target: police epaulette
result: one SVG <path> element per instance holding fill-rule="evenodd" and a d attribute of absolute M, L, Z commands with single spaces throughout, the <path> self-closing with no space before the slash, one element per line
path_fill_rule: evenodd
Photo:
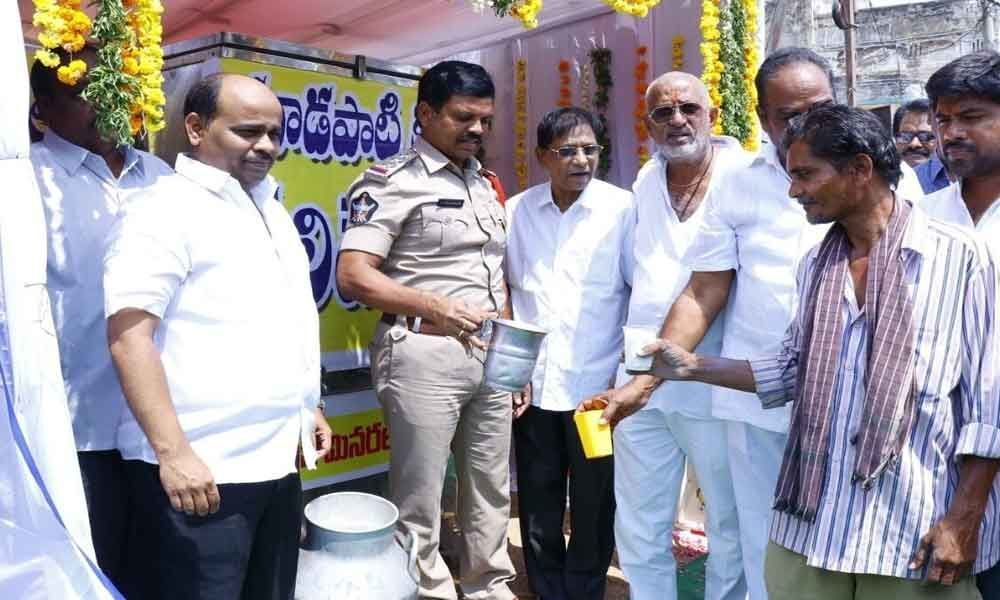
<path fill-rule="evenodd" d="M 381 182 L 385 182 L 393 175 L 399 171 L 415 158 L 419 155 L 412 147 L 405 151 L 390 158 L 372 165 L 365 171 L 365 178 Z"/>

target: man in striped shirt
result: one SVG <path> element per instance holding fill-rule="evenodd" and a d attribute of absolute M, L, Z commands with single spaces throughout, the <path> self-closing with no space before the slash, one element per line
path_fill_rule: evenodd
<path fill-rule="evenodd" d="M 982 242 L 967 232 L 933 220 L 891 190 L 900 173 L 899 157 L 891 138 L 870 113 L 841 106 L 823 106 L 792 122 L 784 140 L 792 194 L 803 206 L 811 223 L 834 223 L 823 242 L 809 253 L 799 269 L 799 306 L 780 353 L 773 357 L 746 361 L 696 355 L 667 340 L 658 341 L 654 373 L 664 378 L 694 380 L 756 393 L 765 409 L 792 403 L 791 429 L 778 482 L 765 579 L 771 600 L 882 600 L 921 598 L 976 600 L 981 598 L 970 575 L 994 564 L 1000 554 L 999 498 L 990 490 L 1000 464 L 1000 399 L 998 395 L 998 338 L 994 319 L 998 272 Z"/>
<path fill-rule="evenodd" d="M 953 165 L 950 172 L 959 178 L 956 182 L 926 197 L 922 205 L 931 217 L 977 232 L 991 244 L 995 256 L 1000 247 L 1000 139 L 1000 54 L 991 49 L 962 56 L 947 64 L 931 76 L 926 87 L 939 134 L 940 149 Z M 978 575 L 978 584 L 985 599 L 1000 598 L 1000 562 Z M 994 483 L 995 488 L 1000 488 L 1000 477 Z"/>

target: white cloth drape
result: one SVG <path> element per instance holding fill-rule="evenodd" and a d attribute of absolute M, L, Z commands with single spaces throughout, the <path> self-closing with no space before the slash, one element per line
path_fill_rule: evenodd
<path fill-rule="evenodd" d="M 94 554 L 78 463 L 61 376 L 57 346 L 45 287 L 46 253 L 44 217 L 31 165 L 28 160 L 29 142 L 27 129 L 29 88 L 18 3 L 0 2 L 0 79 L 6 86 L 0 97 L 0 180 L 5 183 L 0 205 L 0 371 L 4 375 L 0 381 L 0 504 L 0 596 L 25 600 L 47 600 L 53 598 L 105 599 L 118 596 L 92 565 Z"/>

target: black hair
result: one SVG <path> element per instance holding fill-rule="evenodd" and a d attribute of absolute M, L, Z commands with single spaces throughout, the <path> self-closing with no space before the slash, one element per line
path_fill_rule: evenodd
<path fill-rule="evenodd" d="M 495 98 L 495 87 L 489 74 L 481 65 L 460 61 L 443 61 L 428 69 L 419 80 L 417 102 L 425 102 L 435 110 L 440 110 L 453 95 L 468 96 L 478 98 Z"/>
<path fill-rule="evenodd" d="M 837 104 L 820 105 L 791 120 L 785 133 L 782 143 L 785 152 L 793 143 L 801 141 L 808 145 L 813 155 L 834 165 L 837 170 L 842 171 L 853 158 L 862 154 L 867 155 L 872 161 L 874 170 L 892 187 L 896 186 L 902 174 L 899 155 L 892 137 L 882 121 L 870 111 Z"/>
<path fill-rule="evenodd" d="M 207 124 L 214 118 L 218 111 L 218 99 L 223 79 L 228 75 L 223 73 L 217 73 L 208 76 L 196 82 L 188 91 L 185 97 L 182 114 L 185 116 L 192 113 L 198 114 L 203 123 Z"/>
<path fill-rule="evenodd" d="M 983 50 L 962 56 L 950 62 L 936 71 L 928 80 L 925 87 L 931 106 L 936 107 L 939 99 L 943 97 L 964 96 L 970 95 L 984 98 L 995 103 L 1000 103 L 1000 53 L 990 50 Z"/>
<path fill-rule="evenodd" d="M 591 129 L 597 139 L 602 137 L 604 128 L 600 120 L 592 113 L 584 109 L 576 107 L 565 107 L 552 110 L 543 116 L 537 127 L 537 143 L 539 148 L 548 148 L 556 140 L 567 134 L 579 126 L 587 126 Z"/>
<path fill-rule="evenodd" d="M 59 94 L 65 93 L 69 95 L 80 94 L 86 85 L 82 80 L 74 86 L 69 86 L 59 81 L 57 71 L 58 67 L 52 68 L 46 66 L 36 59 L 31 65 L 29 77 L 30 88 L 34 99 L 51 98 Z M 93 45 L 87 44 L 79 51 L 72 54 L 61 48 L 50 50 L 60 58 L 61 64 L 68 64 L 71 60 L 79 58 L 83 55 L 88 55 L 96 60 L 96 49 Z M 87 63 L 91 65 L 96 61 L 91 60 Z"/>
<path fill-rule="evenodd" d="M 809 63 L 819 68 L 827 76 L 831 91 L 835 98 L 834 83 L 834 77 L 832 69 L 828 62 L 821 56 L 812 50 L 800 47 L 785 47 L 777 50 L 768 55 L 759 68 L 755 78 L 755 86 L 757 93 L 759 106 L 763 108 L 766 104 L 766 96 L 765 92 L 766 84 L 777 75 L 780 70 L 786 66 L 794 64 Z"/>
<path fill-rule="evenodd" d="M 898 135 L 901 124 L 906 115 L 910 113 L 925 113 L 929 114 L 931 112 L 929 99 L 921 98 L 906 102 L 897 109 L 893 117 L 892 124 L 892 132 L 894 136 Z"/>

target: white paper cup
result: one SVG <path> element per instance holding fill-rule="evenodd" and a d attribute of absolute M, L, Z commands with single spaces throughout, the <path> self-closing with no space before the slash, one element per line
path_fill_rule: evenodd
<path fill-rule="evenodd" d="M 642 349 L 658 339 L 658 332 L 650 328 L 630 326 L 624 326 L 623 330 L 624 336 L 624 346 L 625 368 L 628 373 L 639 373 L 651 371 L 653 364 L 653 356 L 639 356 Z"/>

